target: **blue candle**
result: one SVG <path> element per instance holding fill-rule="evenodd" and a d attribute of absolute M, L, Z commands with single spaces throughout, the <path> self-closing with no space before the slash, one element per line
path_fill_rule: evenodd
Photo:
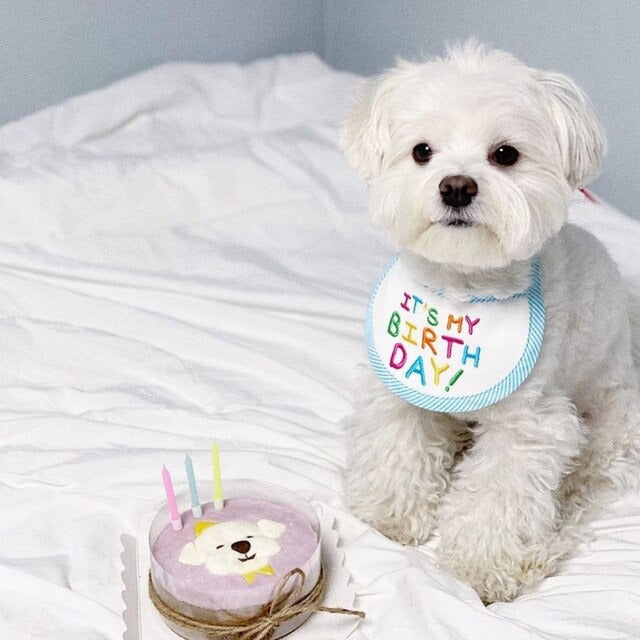
<path fill-rule="evenodd" d="M 198 494 L 194 472 L 193 463 L 189 454 L 187 453 L 185 457 L 185 463 L 186 471 L 190 493 L 192 515 L 196 518 L 202 517 L 203 513 Z"/>

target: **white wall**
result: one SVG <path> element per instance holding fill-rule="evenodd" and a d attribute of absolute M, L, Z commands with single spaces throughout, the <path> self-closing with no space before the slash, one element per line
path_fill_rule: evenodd
<path fill-rule="evenodd" d="M 608 133 L 610 148 L 602 176 L 591 185 L 608 200 L 630 214 L 640 217 L 640 142 L 638 121 L 640 114 L 640 0 L 377 0 L 357 2 L 327 0 L 325 8 L 325 56 L 330 63 L 339 68 L 370 74 L 392 65 L 397 55 L 414 59 L 443 52 L 445 43 L 464 39 L 472 35 L 487 43 L 509 50 L 533 66 L 549 68 L 569 74 L 587 91 Z"/>
<path fill-rule="evenodd" d="M 0 123 L 12 120 L 73 95 L 101 87 L 110 82 L 165 61 L 200 61 L 233 60 L 242 62 L 279 53 L 306 51 L 321 52 L 323 47 L 323 3 L 316 0 L 1 0 L 0 19 Z"/>

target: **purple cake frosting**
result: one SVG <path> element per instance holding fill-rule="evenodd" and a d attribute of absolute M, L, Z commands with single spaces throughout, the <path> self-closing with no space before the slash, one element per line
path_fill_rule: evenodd
<path fill-rule="evenodd" d="M 237 609 L 264 604 L 272 599 L 274 590 L 284 575 L 295 568 L 302 568 L 310 579 L 317 580 L 320 564 L 319 536 L 309 520 L 291 507 L 281 503 L 258 498 L 237 497 L 226 500 L 222 510 L 215 510 L 212 503 L 203 504 L 203 517 L 195 519 L 190 510 L 182 514 L 183 529 L 177 532 L 167 523 L 151 546 L 152 574 L 165 590 L 178 600 L 202 609 Z"/>

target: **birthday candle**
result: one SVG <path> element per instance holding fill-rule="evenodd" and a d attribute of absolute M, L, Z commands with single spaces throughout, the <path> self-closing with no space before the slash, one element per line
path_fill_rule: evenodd
<path fill-rule="evenodd" d="M 217 510 L 223 509 L 224 505 L 222 487 L 219 453 L 218 443 L 214 442 L 211 447 L 211 454 L 213 470 L 214 498 L 214 508 Z"/>
<path fill-rule="evenodd" d="M 182 523 L 176 500 L 171 478 L 168 469 L 163 465 L 162 475 L 168 506 L 171 522 L 174 531 L 178 531 L 182 529 Z"/>
<path fill-rule="evenodd" d="M 203 514 L 198 494 L 192 460 L 188 452 L 185 456 L 185 467 L 190 491 L 191 507 L 192 513 L 195 518 L 200 518 Z"/>

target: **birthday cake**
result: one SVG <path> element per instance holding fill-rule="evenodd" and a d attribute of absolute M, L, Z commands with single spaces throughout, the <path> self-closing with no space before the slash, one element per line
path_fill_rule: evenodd
<path fill-rule="evenodd" d="M 321 568 L 319 526 L 315 512 L 302 498 L 278 487 L 254 481 L 227 482 L 223 507 L 216 509 L 214 502 L 203 503 L 197 510 L 186 508 L 189 496 L 186 492 L 177 496 L 181 528 L 175 527 L 176 518 L 166 506 L 159 511 L 151 527 L 149 540 L 151 561 L 150 574 L 152 587 L 161 604 L 160 610 L 169 626 L 181 636 L 189 638 L 201 637 L 175 619 L 181 615 L 201 623 L 222 624 L 258 616 L 273 599 L 276 592 L 283 596 L 294 588 L 296 580 L 282 581 L 292 570 L 301 569 L 304 573 L 303 597 L 312 590 L 320 578 Z M 178 616 L 166 615 L 167 611 L 177 612 Z"/>

